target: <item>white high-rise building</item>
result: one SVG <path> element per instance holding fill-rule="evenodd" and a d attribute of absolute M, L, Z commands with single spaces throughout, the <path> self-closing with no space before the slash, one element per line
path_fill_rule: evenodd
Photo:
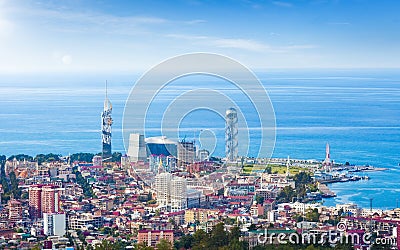
<path fill-rule="evenodd" d="M 44 213 L 43 216 L 44 230 L 44 234 L 48 236 L 64 236 L 66 233 L 66 218 L 65 213 Z"/>
<path fill-rule="evenodd" d="M 131 133 L 129 139 L 129 146 L 127 155 L 128 155 L 130 161 L 134 162 L 141 161 L 146 161 L 147 159 L 146 143 L 145 142 L 144 135 L 136 133 Z"/>
<path fill-rule="evenodd" d="M 170 199 L 171 207 L 171 211 L 173 212 L 180 211 L 186 209 L 187 209 L 187 186 L 186 179 L 181 177 L 174 177 L 171 181 L 170 190 L 171 196 L 170 194 L 171 201 Z"/>
<path fill-rule="evenodd" d="M 227 161 L 231 161 L 231 162 L 237 159 L 238 155 L 238 118 L 236 109 L 232 108 L 230 108 L 226 111 L 225 120 L 226 124 L 225 125 L 225 149 L 226 157 Z"/>
<path fill-rule="evenodd" d="M 170 187 L 169 187 L 171 180 L 172 175 L 169 173 L 159 173 L 155 178 L 155 187 L 157 198 L 158 204 L 161 206 L 167 206 L 169 205 L 170 197 Z"/>
<path fill-rule="evenodd" d="M 161 173 L 156 176 L 155 180 L 155 184 L 154 189 L 155 187 L 157 197 L 157 201 L 159 205 L 165 207 L 169 211 L 176 212 L 174 211 L 179 211 L 183 210 L 187 208 L 187 186 L 186 179 L 181 177 L 174 176 L 169 173 Z"/>

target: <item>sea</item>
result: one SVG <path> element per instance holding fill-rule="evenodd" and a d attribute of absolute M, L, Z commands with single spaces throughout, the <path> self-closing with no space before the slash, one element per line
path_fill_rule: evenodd
<path fill-rule="evenodd" d="M 325 156 L 325 144 L 330 143 L 330 157 L 336 162 L 373 166 L 388 169 L 384 171 L 363 173 L 371 179 L 355 182 L 329 184 L 329 188 L 336 193 L 337 197 L 323 200 L 325 206 L 351 202 L 368 209 L 371 198 L 373 208 L 390 209 L 397 207 L 400 199 L 400 71 L 386 69 L 321 69 L 305 70 L 283 69 L 276 70 L 254 72 L 267 91 L 275 113 L 276 123 L 276 140 L 272 156 L 286 158 L 323 160 Z M 126 152 L 122 137 L 123 118 L 126 101 L 134 84 L 139 79 L 140 74 L 123 73 L 75 74 L 36 74 L 0 75 L 0 153 L 9 156 L 22 153 L 34 156 L 40 153 L 55 153 L 65 155 L 78 152 L 89 152 L 96 153 L 101 151 L 100 119 L 105 95 L 105 81 L 108 81 L 108 97 L 113 105 L 113 128 L 112 143 L 113 151 Z M 193 112 L 181 119 L 179 137 L 195 138 L 200 131 L 211 131 L 216 140 L 213 156 L 224 156 L 224 119 L 214 113 L 200 110 L 197 115 Z M 219 82 L 224 80 L 198 77 L 178 79 L 175 85 L 171 84 L 168 94 L 157 96 L 161 99 L 155 102 L 149 110 L 154 112 L 149 116 L 149 127 L 154 128 L 168 103 L 181 92 L 196 88 L 202 84 L 208 88 L 218 85 L 220 93 L 224 91 Z M 214 102 L 209 98 L 200 96 L 200 100 L 204 100 L 205 105 Z M 160 135 L 156 130 L 149 130 L 146 136 Z M 259 133 L 250 133 L 251 137 L 260 137 Z M 250 150 L 249 156 L 256 154 Z"/>

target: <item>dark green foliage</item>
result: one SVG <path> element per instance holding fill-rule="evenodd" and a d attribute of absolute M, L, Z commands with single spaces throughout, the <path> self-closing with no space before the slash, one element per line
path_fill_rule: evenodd
<path fill-rule="evenodd" d="M 229 244 L 229 240 L 227 232 L 224 229 L 224 225 L 223 223 L 219 223 L 212 229 L 209 242 L 210 246 L 209 245 L 210 249 L 217 249 L 220 247 L 225 246 Z"/>
<path fill-rule="evenodd" d="M 318 210 L 319 209 L 314 208 L 316 209 L 311 210 L 306 213 L 305 217 L 307 221 L 316 222 L 320 221 L 319 220 L 320 213 L 319 215 Z"/>
<path fill-rule="evenodd" d="M 1 157 L 0 155 L 0 182 L 3 188 L 4 193 L 2 195 L 1 199 L 3 203 L 6 203 L 10 198 L 13 194 L 14 198 L 19 199 L 21 196 L 22 192 L 21 188 L 18 187 L 18 181 L 14 172 L 9 173 L 9 178 L 6 177 L 5 170 L 6 156 L 2 155 Z"/>
<path fill-rule="evenodd" d="M 205 231 L 201 230 L 197 230 L 193 235 L 194 240 L 193 244 L 193 248 L 191 249 L 195 250 L 198 249 L 198 250 L 207 248 L 208 244 L 209 244 L 209 240 L 210 236 Z"/>
<path fill-rule="evenodd" d="M 91 162 L 93 158 L 94 154 L 90 153 L 84 153 L 80 152 L 82 153 L 76 153 L 71 155 L 70 158 L 71 162 L 79 161 L 80 162 Z"/>
<path fill-rule="evenodd" d="M 50 153 L 48 154 L 39 154 L 33 159 L 39 163 L 37 164 L 43 164 L 41 163 L 46 162 L 59 161 L 61 156 L 62 155 Z"/>
<path fill-rule="evenodd" d="M 241 234 L 239 227 L 236 226 L 232 228 L 230 232 L 225 231 L 223 223 L 220 223 L 215 226 L 211 232 L 207 233 L 202 230 L 198 230 L 192 235 L 186 235 L 181 237 L 180 240 L 175 242 L 174 247 L 177 249 L 194 249 L 192 250 L 209 249 L 215 250 L 228 249 L 241 250 L 248 249 L 247 243 L 239 241 L 239 238 Z"/>
<path fill-rule="evenodd" d="M 77 161 L 82 162 L 92 162 L 93 157 L 96 155 L 101 156 L 101 153 L 94 154 L 92 153 L 84 153 L 80 152 L 82 153 L 77 153 L 73 154 L 70 156 L 71 162 Z M 111 161 L 114 162 L 120 162 L 122 154 L 118 152 L 114 152 L 112 155 Z"/>
<path fill-rule="evenodd" d="M 80 185 L 83 190 L 84 194 L 85 197 L 90 198 L 94 197 L 94 194 L 91 186 L 90 185 L 82 175 L 77 169 L 78 168 L 73 168 L 73 172 L 76 176 L 76 182 Z"/>
<path fill-rule="evenodd" d="M 120 241 L 112 242 L 107 240 L 103 240 L 101 244 L 95 246 L 94 250 L 123 250 L 129 245 L 125 242 Z"/>
<path fill-rule="evenodd" d="M 191 249 L 193 247 L 194 241 L 194 237 L 191 235 L 185 235 L 181 237 L 179 241 L 177 241 L 174 243 L 174 247 L 177 249 Z"/>
<path fill-rule="evenodd" d="M 111 161 L 114 162 L 121 162 L 121 160 L 122 154 L 119 152 L 114 152 L 112 155 Z"/>
<path fill-rule="evenodd" d="M 285 187 L 279 194 L 277 198 L 279 201 L 284 202 L 292 202 L 293 198 L 297 198 L 301 200 L 306 196 L 308 186 L 311 186 L 311 190 L 313 189 L 311 183 L 312 185 L 312 179 L 310 173 L 304 172 L 300 172 L 294 176 L 293 179 L 295 182 L 295 190 L 294 190 L 290 187 Z"/>
<path fill-rule="evenodd" d="M 156 249 L 159 250 L 172 250 L 173 247 L 171 243 L 168 241 L 164 239 L 161 239 L 159 243 L 156 245 Z"/>
<path fill-rule="evenodd" d="M 256 199 L 257 204 L 263 204 L 264 200 L 264 197 L 259 195 L 256 195 L 255 201 Z"/>
<path fill-rule="evenodd" d="M 12 172 L 9 174 L 10 184 L 10 192 L 13 194 L 14 198 L 19 199 L 21 197 L 22 191 L 18 186 L 18 181 L 14 172 Z"/>
<path fill-rule="evenodd" d="M 23 154 L 19 154 L 17 155 L 11 155 L 10 158 L 9 156 L 7 160 L 10 161 L 14 160 L 14 158 L 19 161 L 27 160 L 28 161 L 33 161 L 33 157 L 28 155 Z"/>
<path fill-rule="evenodd" d="M 305 172 L 301 172 L 297 174 L 294 177 L 295 184 L 297 197 L 298 197 L 301 199 L 305 197 L 306 195 L 307 189 L 307 185 L 312 183 L 312 179 L 310 174 Z"/>
<path fill-rule="evenodd" d="M 293 198 L 297 197 L 296 196 L 296 193 L 294 189 L 290 186 L 287 186 L 283 188 L 277 197 L 278 200 L 282 202 L 291 202 Z"/>

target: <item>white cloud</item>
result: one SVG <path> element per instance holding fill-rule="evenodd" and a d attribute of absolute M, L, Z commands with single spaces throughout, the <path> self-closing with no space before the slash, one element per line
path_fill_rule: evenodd
<path fill-rule="evenodd" d="M 83 12 L 52 8 L 33 8 L 29 9 L 20 7 L 13 10 L 14 11 L 25 16 L 41 21 L 41 23 L 47 27 L 60 32 L 75 33 L 115 34 L 120 35 L 135 35 L 149 33 L 154 33 L 154 28 L 159 29 L 159 28 L 172 27 L 178 25 L 188 25 L 188 26 L 207 22 L 201 19 L 185 20 L 175 20 L 152 16 L 141 15 L 123 16 L 119 16 L 111 14 L 96 12 Z"/>
<path fill-rule="evenodd" d="M 205 23 L 208 21 L 200 19 L 197 19 L 193 20 L 185 21 L 185 23 L 190 25 L 195 24 Z"/>
<path fill-rule="evenodd" d="M 282 7 L 293 7 L 293 4 L 287 2 L 279 1 L 273 1 L 272 3 L 277 6 Z"/>
<path fill-rule="evenodd" d="M 206 45 L 210 45 L 215 47 L 224 48 L 230 48 L 246 50 L 251 51 L 266 51 L 271 47 L 256 40 L 237 38 L 225 38 L 206 36 L 195 35 L 177 34 L 167 34 L 166 37 L 174 38 L 179 39 L 185 40 L 189 40 L 196 44 Z"/>
<path fill-rule="evenodd" d="M 200 40 L 211 39 L 211 37 L 207 36 L 188 35 L 184 34 L 167 34 L 166 37 L 179 39 L 186 40 Z"/>
<path fill-rule="evenodd" d="M 213 43 L 215 46 L 223 48 L 233 48 L 246 50 L 255 51 L 265 51 L 270 49 L 270 46 L 267 45 L 257 41 L 246 39 L 236 39 L 224 38 L 214 39 Z"/>
<path fill-rule="evenodd" d="M 193 44 L 199 45 L 203 45 L 212 46 L 220 48 L 226 48 L 239 49 L 243 50 L 260 52 L 281 53 L 286 53 L 291 51 L 298 50 L 313 49 L 319 47 L 311 44 L 295 44 L 284 46 L 273 46 L 256 40 L 240 38 L 228 38 L 205 36 L 197 35 L 175 34 L 167 34 L 166 37 L 184 40 L 192 41 Z"/>
<path fill-rule="evenodd" d="M 61 60 L 62 60 L 63 64 L 68 65 L 72 63 L 72 56 L 67 54 L 68 55 L 64 55 Z"/>

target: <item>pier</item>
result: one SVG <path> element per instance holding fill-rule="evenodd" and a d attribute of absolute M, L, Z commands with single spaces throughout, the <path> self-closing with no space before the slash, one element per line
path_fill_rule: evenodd
<path fill-rule="evenodd" d="M 318 187 L 320 191 L 321 193 L 322 191 L 322 196 L 326 198 L 331 197 L 336 197 L 336 194 L 332 191 L 324 184 L 319 183 L 318 186 Z"/>

